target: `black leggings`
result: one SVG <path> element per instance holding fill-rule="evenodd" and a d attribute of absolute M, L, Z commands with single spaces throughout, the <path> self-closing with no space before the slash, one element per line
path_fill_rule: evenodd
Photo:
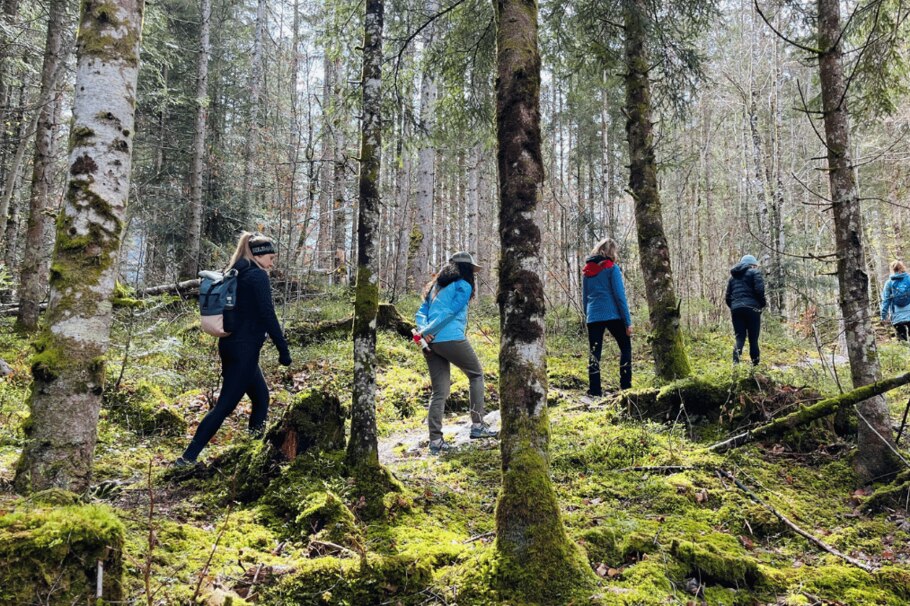
<path fill-rule="evenodd" d="M 600 361 L 605 330 L 609 330 L 620 349 L 620 389 L 627 389 L 631 387 L 632 367 L 632 353 L 631 340 L 626 331 L 626 326 L 621 319 L 587 323 L 590 352 L 588 369 L 589 379 L 589 394 L 597 396 L 602 395 L 600 369 Z"/>
<path fill-rule="evenodd" d="M 195 460 L 221 426 L 225 419 L 234 411 L 244 394 L 248 395 L 252 403 L 252 409 L 249 421 L 249 431 L 258 432 L 264 428 L 267 416 L 269 403 L 269 391 L 258 364 L 261 347 L 251 343 L 225 343 L 222 339 L 219 343 L 219 354 L 221 359 L 223 381 L 221 391 L 215 406 L 208 412 L 198 426 L 196 433 L 183 455 L 184 459 Z"/>
<path fill-rule="evenodd" d="M 752 364 L 755 365 L 759 364 L 760 354 L 758 342 L 761 324 L 761 313 L 752 308 L 739 308 L 732 310 L 732 319 L 735 335 L 735 347 L 733 353 L 733 362 L 738 364 L 747 336 L 749 341 L 749 351 Z"/>

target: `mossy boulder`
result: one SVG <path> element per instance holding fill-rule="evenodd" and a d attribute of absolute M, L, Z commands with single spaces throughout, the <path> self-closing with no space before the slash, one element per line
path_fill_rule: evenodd
<path fill-rule="evenodd" d="M 315 540 L 325 541 L 346 547 L 351 547 L 360 544 L 362 538 L 353 514 L 340 498 L 331 492 L 316 492 L 310 494 L 303 504 L 301 513 L 296 517 L 295 524 L 306 534 L 312 535 Z"/>
<path fill-rule="evenodd" d="M 180 411 L 171 403 L 158 386 L 146 381 L 141 381 L 134 385 L 122 385 L 118 390 L 106 390 L 103 396 L 103 404 L 109 412 L 109 419 L 140 435 L 182 435 L 186 433 L 187 423 Z"/>
<path fill-rule="evenodd" d="M 671 552 L 676 559 L 689 567 L 689 573 L 710 582 L 728 586 L 754 585 L 763 579 L 756 560 L 744 553 L 733 537 L 726 535 L 718 534 L 697 542 L 678 540 L 673 542 Z"/>
<path fill-rule="evenodd" d="M 0 604 L 20 604 L 47 603 L 58 604 L 89 603 L 95 598 L 99 561 L 103 570 L 102 595 L 105 602 L 118 602 L 124 598 L 122 556 L 125 530 L 123 525 L 108 507 L 92 505 L 71 505 L 57 508 L 37 508 L 15 512 L 0 517 L 0 590 Z"/>

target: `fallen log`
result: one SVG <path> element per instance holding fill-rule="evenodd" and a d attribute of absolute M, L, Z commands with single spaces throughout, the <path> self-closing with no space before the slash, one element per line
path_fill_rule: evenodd
<path fill-rule="evenodd" d="M 145 297 L 155 296 L 165 294 L 173 294 L 183 296 L 192 296 L 197 295 L 201 279 L 196 279 L 160 285 L 145 288 L 138 292 L 138 296 Z"/>
<path fill-rule="evenodd" d="M 825 399 L 812 405 L 800 409 L 788 415 L 779 418 L 748 432 L 742 433 L 710 446 L 709 450 L 717 452 L 724 452 L 753 441 L 780 435 L 803 425 L 832 414 L 845 407 L 850 406 L 910 383 L 910 372 L 857 388 L 849 392 L 830 398 Z"/>

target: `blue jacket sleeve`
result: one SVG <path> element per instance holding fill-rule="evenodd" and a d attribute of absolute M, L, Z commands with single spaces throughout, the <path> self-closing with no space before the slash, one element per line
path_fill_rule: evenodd
<path fill-rule="evenodd" d="M 626 327 L 632 326 L 631 318 L 626 297 L 621 270 L 616 266 L 611 277 L 613 289 L 616 296 L 617 303 L 619 307 L 619 311 L 622 317 Z"/>
<path fill-rule="evenodd" d="M 415 322 L 418 332 L 423 333 L 424 329 L 429 323 L 429 318 L 430 296 L 424 297 L 424 299 L 422 304 L 415 315 Z"/>
<path fill-rule="evenodd" d="M 267 275 L 264 271 L 256 271 L 253 277 L 254 291 L 256 295 L 256 305 L 258 314 L 261 321 L 265 327 L 266 331 L 281 355 L 289 352 L 288 345 L 280 326 L 272 301 L 270 281 Z"/>
<path fill-rule="evenodd" d="M 881 298 L 880 315 L 882 320 L 887 320 L 890 314 L 892 303 L 891 282 L 889 279 L 883 288 Z"/>
<path fill-rule="evenodd" d="M 468 304 L 472 290 L 470 284 L 463 280 L 459 280 L 446 287 L 446 289 L 454 289 L 452 293 L 450 302 L 447 305 L 440 301 L 441 294 L 436 297 L 435 304 L 441 306 L 441 313 L 427 326 L 421 332 L 421 334 L 429 334 L 434 336 L 446 325 Z"/>

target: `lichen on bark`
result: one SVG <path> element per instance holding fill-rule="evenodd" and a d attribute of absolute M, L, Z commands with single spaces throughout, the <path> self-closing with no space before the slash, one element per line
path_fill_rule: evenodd
<path fill-rule="evenodd" d="M 103 357 L 107 349 L 121 233 L 125 215 L 131 164 L 130 154 L 143 0 L 83 0 L 77 44 L 76 80 L 68 180 L 64 204 L 56 224 L 56 243 L 51 267 L 49 303 L 43 326 L 35 342 L 36 353 L 32 361 L 33 383 L 30 398 L 31 417 L 26 432 L 26 444 L 17 467 L 15 486 L 20 492 L 55 487 L 81 492 L 89 485 L 104 375 Z M 118 139 L 127 145 L 113 145 Z"/>

